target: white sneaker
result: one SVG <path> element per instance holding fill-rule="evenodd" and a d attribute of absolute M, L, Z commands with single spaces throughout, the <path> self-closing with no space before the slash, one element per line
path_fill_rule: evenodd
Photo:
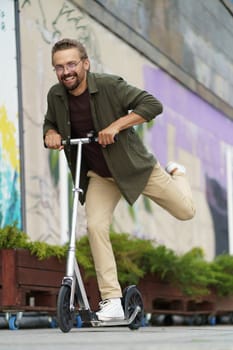
<path fill-rule="evenodd" d="M 99 303 L 100 310 L 97 312 L 96 313 L 97 316 L 100 321 L 120 320 L 124 320 L 124 313 L 120 298 L 116 298 L 112 299 L 107 299 Z"/>
<path fill-rule="evenodd" d="M 180 173 L 185 174 L 186 172 L 186 168 L 184 166 L 177 163 L 171 161 L 171 162 L 168 163 L 165 169 L 169 174 L 173 175 L 174 172 L 178 171 Z"/>

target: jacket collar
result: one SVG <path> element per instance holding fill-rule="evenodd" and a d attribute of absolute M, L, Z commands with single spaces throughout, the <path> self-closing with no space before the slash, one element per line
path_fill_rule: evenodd
<path fill-rule="evenodd" d="M 98 91 L 97 85 L 96 82 L 95 74 L 90 72 L 87 72 L 87 81 L 88 89 L 90 94 L 97 93 Z"/>
<path fill-rule="evenodd" d="M 67 110 L 68 110 L 69 106 L 68 108 L 68 101 L 67 92 L 63 85 L 60 83 L 56 84 L 53 88 L 54 88 L 54 94 L 58 96 L 62 99 Z"/>

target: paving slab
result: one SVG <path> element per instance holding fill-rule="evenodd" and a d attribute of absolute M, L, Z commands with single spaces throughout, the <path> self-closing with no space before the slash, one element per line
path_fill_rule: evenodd
<path fill-rule="evenodd" d="M 112 328 L 89 328 L 73 329 L 68 333 L 63 333 L 58 329 L 33 329 L 5 330 L 7 329 L 0 330 L 0 350 L 55 350 L 71 350 L 75 349 L 90 350 L 158 350 L 217 350 L 233 350 L 233 326 L 211 326 L 193 327 L 173 326 L 171 327 L 143 327 L 136 331 L 132 331 L 127 328 L 122 327 Z"/>

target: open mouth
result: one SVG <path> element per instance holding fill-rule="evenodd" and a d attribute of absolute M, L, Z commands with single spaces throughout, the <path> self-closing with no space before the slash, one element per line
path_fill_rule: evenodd
<path fill-rule="evenodd" d="M 65 76 L 61 79 L 65 82 L 69 82 L 72 81 L 77 77 L 73 75 L 71 76 Z"/>
<path fill-rule="evenodd" d="M 78 75 L 76 74 L 66 74 L 68 75 L 64 75 L 61 77 L 61 81 L 64 85 L 66 89 L 70 91 L 74 90 L 79 86 L 80 82 L 78 78 Z"/>

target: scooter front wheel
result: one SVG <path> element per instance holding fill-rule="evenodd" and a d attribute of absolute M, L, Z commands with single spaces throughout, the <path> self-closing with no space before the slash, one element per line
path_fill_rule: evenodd
<path fill-rule="evenodd" d="M 57 317 L 58 325 L 61 330 L 66 333 L 70 331 L 74 324 L 75 316 L 75 312 L 70 310 L 70 300 L 71 290 L 70 286 L 66 285 L 62 285 L 59 292 L 57 303 Z"/>

